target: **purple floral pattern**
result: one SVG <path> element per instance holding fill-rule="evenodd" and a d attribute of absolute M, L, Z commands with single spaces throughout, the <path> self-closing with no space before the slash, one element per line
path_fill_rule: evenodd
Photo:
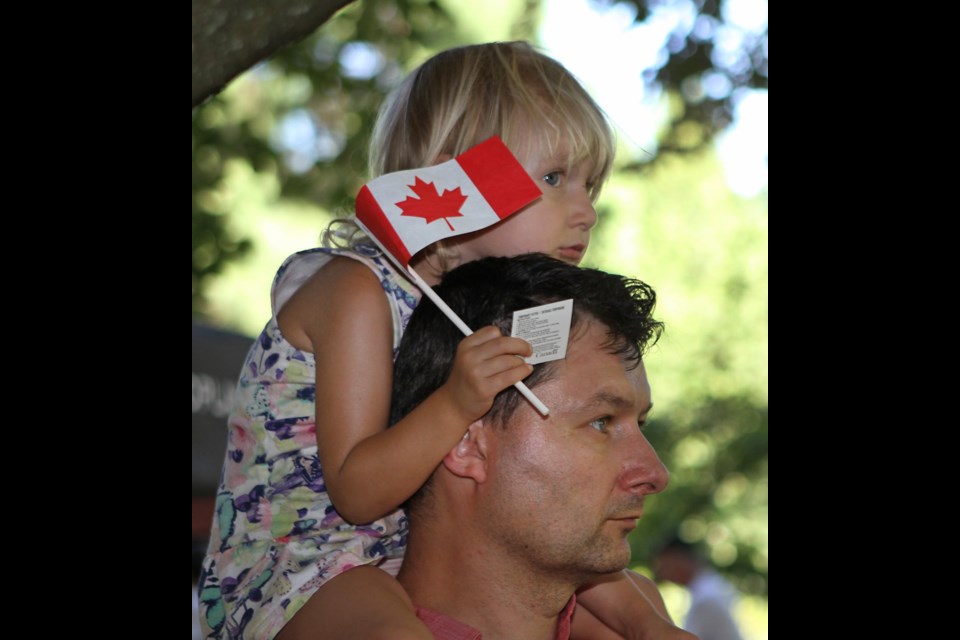
<path fill-rule="evenodd" d="M 350 567 L 403 557 L 408 524 L 402 509 L 368 525 L 354 526 L 340 518 L 327 495 L 315 439 L 315 367 L 313 355 L 296 349 L 283 338 L 276 321 L 276 311 L 301 283 L 336 254 L 361 260 L 379 276 L 392 310 L 394 329 L 394 354 L 421 292 L 371 247 L 363 246 L 354 251 L 320 248 L 300 252 L 288 258 L 279 269 L 273 285 L 274 314 L 249 351 L 238 382 L 234 409 L 228 420 L 228 440 L 207 555 L 202 566 L 199 588 L 201 628 L 207 638 L 244 638 L 271 639 L 323 583 Z"/>

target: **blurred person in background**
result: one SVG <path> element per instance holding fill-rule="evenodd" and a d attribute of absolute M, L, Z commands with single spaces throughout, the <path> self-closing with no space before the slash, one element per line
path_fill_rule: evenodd
<path fill-rule="evenodd" d="M 711 567 L 701 552 L 695 546 L 674 537 L 656 553 L 652 563 L 656 579 L 670 581 L 687 589 L 690 595 L 690 605 L 682 627 L 698 636 L 701 640 L 744 640 L 732 613 L 740 595 L 735 587 Z"/>

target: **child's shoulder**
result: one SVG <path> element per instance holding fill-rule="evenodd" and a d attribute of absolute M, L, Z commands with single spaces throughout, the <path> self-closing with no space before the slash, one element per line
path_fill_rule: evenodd
<path fill-rule="evenodd" d="M 381 282 L 391 270 L 375 250 L 361 245 L 350 249 L 320 247 L 300 251 L 288 257 L 280 267 L 274 279 L 271 295 L 274 315 L 299 291 L 310 282 L 314 291 L 334 295 L 341 289 L 349 291 L 350 287 L 364 287 L 379 291 Z"/>
<path fill-rule="evenodd" d="M 390 322 L 392 315 L 382 284 L 372 267 L 349 252 L 324 250 L 320 251 L 310 250 L 290 257 L 285 263 L 286 267 L 274 288 L 273 311 L 279 328 L 287 341 L 298 348 L 314 354 L 318 337 L 352 331 L 351 326 L 358 319 L 371 320 L 376 323 Z"/>

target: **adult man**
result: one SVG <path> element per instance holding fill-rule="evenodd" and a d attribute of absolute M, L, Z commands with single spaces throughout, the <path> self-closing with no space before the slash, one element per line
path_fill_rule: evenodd
<path fill-rule="evenodd" d="M 732 613 L 739 595 L 733 585 L 711 568 L 696 547 L 678 538 L 674 538 L 661 548 L 652 561 L 658 579 L 668 580 L 686 588 L 690 594 L 690 605 L 684 621 L 684 628 L 696 634 L 703 640 L 742 640 L 742 636 Z"/>
<path fill-rule="evenodd" d="M 642 513 L 645 495 L 661 491 L 669 481 L 667 471 L 640 430 L 652 405 L 641 354 L 659 335 L 663 325 L 651 317 L 656 295 L 646 284 L 533 254 L 514 258 L 488 258 L 467 263 L 448 274 L 436 291 L 474 329 L 493 323 L 508 333 L 513 311 L 571 298 L 575 304 L 566 359 L 538 365 L 525 382 L 551 410 L 544 418 L 512 388 L 499 393 L 488 415 L 475 422 L 408 506 L 410 529 L 407 551 L 399 579 L 437 638 L 519 638 L 567 638 L 577 589 L 612 578 L 627 579 L 620 573 L 631 557 L 627 536 Z M 405 415 L 447 379 L 462 334 L 430 302 L 418 307 L 405 333 L 395 364 L 392 422 Z M 577 609 L 577 624 L 600 623 L 588 613 Z M 661 598 L 646 590 L 662 612 Z"/>

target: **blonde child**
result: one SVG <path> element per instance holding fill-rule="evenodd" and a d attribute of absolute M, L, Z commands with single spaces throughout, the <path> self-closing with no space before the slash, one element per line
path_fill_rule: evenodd
<path fill-rule="evenodd" d="M 296 640 L 302 638 L 431 638 L 429 631 L 414 615 L 413 605 L 395 578 L 405 547 L 406 519 L 400 505 L 418 489 L 473 422 L 488 411 L 496 394 L 527 376 L 533 368 L 516 357 L 532 353 L 526 341 L 504 336 L 494 327 L 481 328 L 461 342 L 449 380 L 403 420 L 388 428 L 393 356 L 421 292 L 362 236 L 354 233 L 346 246 L 313 249 L 290 256 L 278 271 L 272 291 L 272 316 L 249 353 L 238 385 L 210 544 L 200 578 L 201 624 L 207 637 Z M 598 106 L 563 66 L 521 42 L 468 46 L 442 52 L 414 71 L 394 93 L 380 114 L 371 144 L 371 175 L 427 166 L 447 160 L 498 134 L 544 192 L 542 198 L 491 228 L 442 241 L 415 256 L 411 264 L 431 286 L 452 266 L 482 257 L 538 251 L 578 265 L 597 219 L 593 203 L 611 168 L 615 146 L 609 126 Z M 663 604 L 651 582 L 624 574 L 582 592 L 577 601 L 608 627 L 630 637 L 651 637 L 672 629 L 640 592 L 644 590 L 662 614 Z M 335 244 L 329 229 L 324 244 Z"/>

